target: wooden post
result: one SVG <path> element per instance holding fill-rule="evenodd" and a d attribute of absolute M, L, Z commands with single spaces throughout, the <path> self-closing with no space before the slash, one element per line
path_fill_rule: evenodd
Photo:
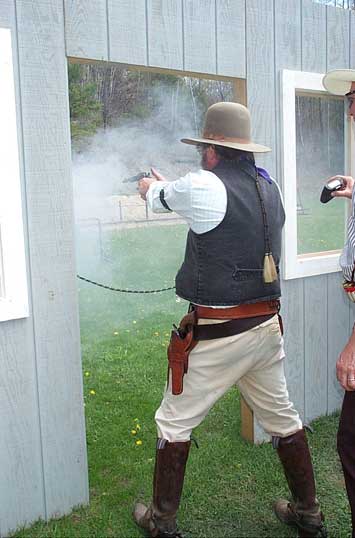
<path fill-rule="evenodd" d="M 234 79 L 233 90 L 234 96 L 234 100 L 239 103 L 244 104 L 242 105 L 247 106 L 247 93 L 246 80 L 244 79 Z"/>

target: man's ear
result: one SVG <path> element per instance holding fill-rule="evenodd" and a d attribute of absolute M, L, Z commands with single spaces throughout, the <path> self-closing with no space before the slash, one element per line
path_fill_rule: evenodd
<path fill-rule="evenodd" d="M 220 158 L 215 149 L 213 146 L 209 146 L 207 149 L 206 154 L 206 159 L 209 167 L 213 168 L 214 167 L 219 163 L 220 159 Z"/>

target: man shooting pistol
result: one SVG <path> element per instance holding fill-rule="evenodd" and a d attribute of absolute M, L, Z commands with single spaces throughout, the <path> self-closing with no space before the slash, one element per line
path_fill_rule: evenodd
<path fill-rule="evenodd" d="M 273 507 L 277 516 L 284 524 L 297 526 L 301 537 L 327 536 L 316 495 L 312 464 L 306 437 L 300 417 L 289 398 L 284 372 L 284 349 L 278 314 L 280 292 L 279 269 L 282 231 L 285 215 L 279 188 L 267 172 L 255 165 L 254 153 L 264 153 L 272 150 L 252 141 L 249 109 L 240 104 L 229 102 L 213 104 L 207 111 L 203 133 L 200 138 L 186 138 L 181 141 L 196 146 L 201 155 L 201 169 L 170 183 L 152 167 L 152 178 L 144 177 L 139 182 L 138 191 L 154 212 L 174 211 L 186 220 L 189 227 L 184 261 L 176 277 L 176 294 L 190 303 L 189 312 L 173 332 L 168 351 L 169 367 L 167 387 L 161 404 L 155 415 L 158 434 L 152 503 L 148 507 L 141 503 L 135 505 L 134 520 L 154 538 L 183 537 L 177 529 L 176 518 L 182 492 L 186 465 L 190 448 L 192 430 L 199 425 L 219 398 L 230 388 L 236 384 L 262 426 L 271 436 L 284 469 L 293 500 L 278 500 Z"/>

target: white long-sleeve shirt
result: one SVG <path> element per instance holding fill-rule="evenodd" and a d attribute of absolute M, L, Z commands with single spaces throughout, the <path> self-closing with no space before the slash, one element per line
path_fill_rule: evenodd
<path fill-rule="evenodd" d="M 222 181 L 213 172 L 201 169 L 197 172 L 191 172 L 177 180 L 172 182 L 162 181 L 156 181 L 151 184 L 147 194 L 147 199 L 149 206 L 153 212 L 160 213 L 169 212 L 162 204 L 160 198 L 160 191 L 164 189 L 164 199 L 170 209 L 177 213 L 186 220 L 191 230 L 198 234 L 206 233 L 219 225 L 222 221 L 226 213 L 227 205 L 227 194 L 226 189 Z M 268 181 L 273 181 L 277 184 L 271 177 Z M 280 194 L 282 200 L 281 191 Z"/>
<path fill-rule="evenodd" d="M 177 180 L 172 182 L 162 181 L 157 181 L 152 183 L 148 191 L 147 198 L 148 203 L 152 211 L 157 213 L 161 213 L 169 211 L 162 204 L 160 198 L 160 191 L 164 189 L 164 199 L 170 209 L 177 213 L 186 220 L 190 228 L 196 233 L 200 234 L 211 230 L 217 226 L 223 219 L 226 213 L 227 201 L 227 195 L 225 187 L 222 181 L 212 172 L 204 170 L 200 170 L 197 172 L 191 172 Z"/>

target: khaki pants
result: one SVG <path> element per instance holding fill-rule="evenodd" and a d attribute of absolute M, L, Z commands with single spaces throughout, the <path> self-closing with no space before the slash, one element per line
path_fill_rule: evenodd
<path fill-rule="evenodd" d="M 238 335 L 207 341 L 199 341 L 190 354 L 188 372 L 184 378 L 184 389 L 182 394 L 177 396 L 172 395 L 170 385 L 166 389 L 163 400 L 155 415 L 158 431 L 158 436 L 171 442 L 186 441 L 190 439 L 192 430 L 200 424 L 216 401 L 231 387 L 236 384 L 264 430 L 271 435 L 285 437 L 294 433 L 303 427 L 298 414 L 289 399 L 284 372 L 284 360 L 283 339 L 281 335 L 277 315 L 269 320 L 248 331 Z M 210 324 L 212 320 L 201 320 Z"/>

